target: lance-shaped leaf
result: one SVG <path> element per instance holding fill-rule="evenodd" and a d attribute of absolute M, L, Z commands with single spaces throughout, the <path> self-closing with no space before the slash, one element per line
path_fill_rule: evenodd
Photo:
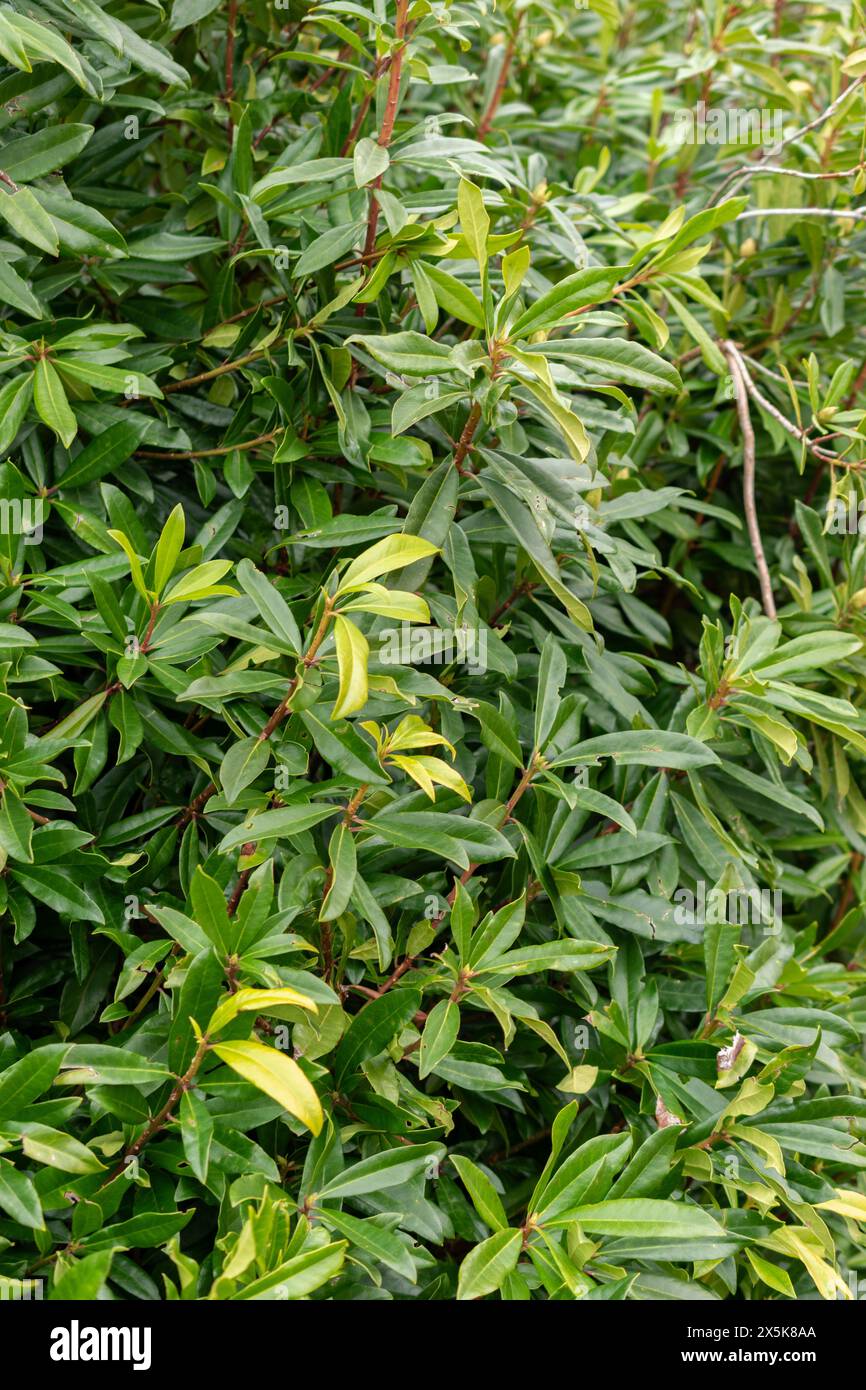
<path fill-rule="evenodd" d="M 316 1136 L 324 1123 L 324 1117 L 319 1099 L 313 1086 L 296 1062 L 285 1054 L 255 1041 L 213 1044 L 212 1050 L 227 1066 L 280 1104 L 287 1112 L 300 1121 Z"/>
<path fill-rule="evenodd" d="M 364 635 L 356 625 L 338 614 L 334 619 L 335 639 L 339 676 L 339 688 L 337 698 L 331 712 L 331 719 L 339 719 L 356 712 L 366 704 L 368 696 L 368 685 L 367 666 L 369 654 L 369 645 Z"/>

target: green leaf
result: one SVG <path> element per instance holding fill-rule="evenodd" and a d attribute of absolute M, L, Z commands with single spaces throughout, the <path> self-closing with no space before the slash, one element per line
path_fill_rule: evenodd
<path fill-rule="evenodd" d="M 26 1227 L 37 1230 L 45 1230 L 45 1225 L 38 1193 L 31 1179 L 5 1160 L 0 1160 L 0 1207 L 15 1222 Z"/>
<path fill-rule="evenodd" d="M 354 247 L 362 233 L 364 224 L 360 222 L 350 222 L 331 228 L 313 241 L 302 253 L 295 264 L 294 271 L 296 277 L 302 278 L 321 270 L 337 261 Z"/>
<path fill-rule="evenodd" d="M 68 1050 L 68 1044 L 47 1044 L 32 1051 L 0 1071 L 0 1120 L 15 1115 L 45 1092 L 50 1086 Z"/>
<path fill-rule="evenodd" d="M 429 281 L 438 304 L 449 314 L 472 327 L 484 328 L 483 314 L 477 300 L 472 293 L 469 287 L 437 265 L 427 262 L 416 262 L 413 268 L 416 272 L 423 263 L 423 273 Z"/>
<path fill-rule="evenodd" d="M 103 433 L 96 436 L 84 447 L 59 478 L 56 485 L 59 489 L 80 488 L 111 473 L 130 458 L 140 443 L 141 435 L 138 425 L 121 421 L 111 426 Z"/>
<path fill-rule="evenodd" d="M 34 405 L 39 416 L 53 431 L 61 442 L 68 448 L 77 434 L 77 422 L 71 410 L 60 378 L 52 365 L 43 357 L 37 362 L 34 373 Z"/>
<path fill-rule="evenodd" d="M 344 823 L 340 823 L 332 833 L 328 851 L 329 873 L 327 888 L 319 914 L 319 921 L 328 922 L 337 919 L 347 910 L 355 886 L 357 867 L 357 855 L 352 830 Z"/>
<path fill-rule="evenodd" d="M 247 818 L 243 823 L 227 833 L 219 844 L 220 853 L 226 853 L 249 841 L 256 841 L 259 845 L 271 841 L 299 835 L 338 812 L 340 808 L 329 805 L 307 803 L 271 811 L 266 811 Z"/>
<path fill-rule="evenodd" d="M 185 1091 L 181 1098 L 179 1117 L 184 1154 L 193 1172 L 200 1182 L 206 1182 L 214 1127 L 212 1118 L 205 1104 L 195 1091 Z"/>
<path fill-rule="evenodd" d="M 0 452 L 5 452 L 13 443 L 26 415 L 33 393 L 34 372 L 14 377 L 0 389 Z"/>
<path fill-rule="evenodd" d="M 537 353 L 548 359 L 562 362 L 571 367 L 618 384 L 624 384 L 661 393 L 682 391 L 683 385 L 679 372 L 661 357 L 639 344 L 624 339 L 606 338 L 589 338 L 582 336 L 573 340 L 557 340 L 529 349 L 530 354 Z"/>
<path fill-rule="evenodd" d="M 7 787 L 0 802 L 0 847 L 11 859 L 33 863 L 32 841 L 34 825 L 25 807 L 13 791 Z"/>
<path fill-rule="evenodd" d="M 12 267 L 6 264 L 0 264 L 0 302 L 19 309 L 30 317 L 38 319 L 44 317 L 45 309 L 27 283 Z"/>
<path fill-rule="evenodd" d="M 392 1039 L 409 1021 L 417 1011 L 420 1003 L 420 995 L 414 990 L 401 988 L 368 1003 L 352 1020 L 337 1050 L 335 1058 L 335 1080 L 338 1085 L 364 1062 L 380 1054 Z"/>
<path fill-rule="evenodd" d="M 47 1125 L 29 1121 L 24 1127 L 22 1145 L 25 1155 L 34 1162 L 68 1173 L 84 1175 L 102 1172 L 104 1166 L 93 1151 L 74 1137 Z"/>
<path fill-rule="evenodd" d="M 522 1246 L 522 1233 L 518 1230 L 505 1229 L 496 1233 L 474 1248 L 461 1264 L 458 1279 L 457 1300 L 462 1301 L 481 1298 L 500 1289 L 506 1278 L 517 1266 Z"/>
<path fill-rule="evenodd" d="M 487 969 L 511 975 L 524 975 L 543 969 L 570 971 L 594 969 L 612 959 L 615 948 L 591 941 L 563 940 L 522 947 L 499 956 L 487 965 Z"/>
<path fill-rule="evenodd" d="M 145 1087 L 168 1080 L 169 1073 L 163 1065 L 121 1047 L 98 1044 L 75 1044 L 69 1048 L 55 1083 L 74 1086 L 97 1084 L 102 1086 L 125 1085 Z"/>
<path fill-rule="evenodd" d="M 224 757 L 220 767 L 219 776 L 226 802 L 230 805 L 237 800 L 241 792 L 254 781 L 265 770 L 270 760 L 270 748 L 268 742 L 260 740 L 257 736 L 252 736 L 235 744 Z"/>
<path fill-rule="evenodd" d="M 279 1289 L 282 1297 L 289 1299 L 305 1298 L 337 1275 L 343 1266 L 346 1242 L 342 1241 L 307 1251 L 287 1261 L 276 1269 L 247 1285 L 232 1297 L 243 1300 L 258 1299 L 273 1290 Z"/>
<path fill-rule="evenodd" d="M 507 1217 L 499 1195 L 488 1177 L 479 1167 L 466 1157 L 458 1154 L 450 1154 L 450 1161 L 455 1167 L 479 1215 L 485 1223 L 495 1231 L 504 1230 L 507 1226 Z"/>
<path fill-rule="evenodd" d="M 291 611 L 276 588 L 264 575 L 245 559 L 240 562 L 236 569 L 236 577 L 243 590 L 251 599 L 269 631 L 284 641 L 293 652 L 300 656 L 303 645 L 301 635 Z"/>
<path fill-rule="evenodd" d="M 53 222 L 29 188 L 23 187 L 12 193 L 0 191 L 0 214 L 16 234 L 25 241 L 54 256 L 59 254 L 59 241 Z"/>
<path fill-rule="evenodd" d="M 448 1055 L 457 1039 L 460 1021 L 460 1013 L 457 1004 L 448 999 L 439 1001 L 428 1014 L 421 1037 L 419 1057 L 419 1077 L 423 1078 L 430 1074 L 441 1060 Z"/>
<path fill-rule="evenodd" d="M 352 1165 L 326 1183 L 317 1193 L 317 1201 L 350 1197 L 403 1185 L 418 1175 L 434 1171 L 445 1155 L 444 1147 L 436 1143 L 401 1146 L 375 1155 Z"/>
<path fill-rule="evenodd" d="M 639 1198 L 623 1198 L 576 1208 L 570 1212 L 570 1219 L 577 1221 L 590 1234 L 666 1238 L 678 1240 L 694 1240 L 721 1237 L 723 1230 L 709 1213 L 702 1208 L 691 1203 Z"/>
<path fill-rule="evenodd" d="M 104 920 L 103 914 L 96 901 L 89 893 L 74 883 L 67 874 L 58 869 L 34 864 L 26 866 L 16 864 L 12 877 L 39 901 L 64 917 L 74 921 L 85 921 L 101 925 Z"/>
<path fill-rule="evenodd" d="M 369 137 L 364 137 L 356 143 L 353 155 L 353 163 L 355 183 L 359 188 L 373 181 L 387 170 L 390 162 L 387 149 Z"/>
<path fill-rule="evenodd" d="M 614 763 L 627 766 L 640 765 L 680 769 L 697 768 L 719 763 L 718 757 L 707 745 L 686 735 L 660 730 L 628 730 L 614 735 L 602 735 L 589 739 L 558 756 L 553 762 L 553 766 L 572 765 L 579 763 L 593 763 L 597 757 L 611 757 Z"/>
<path fill-rule="evenodd" d="M 538 676 L 538 693 L 535 717 L 534 747 L 541 752 L 545 747 L 554 723 L 560 703 L 560 691 L 565 682 L 567 673 L 567 665 L 564 653 L 552 635 L 548 634 L 542 647 Z"/>
<path fill-rule="evenodd" d="M 736 961 L 735 949 L 740 933 L 739 927 L 725 922 L 707 920 L 704 926 L 704 959 L 706 975 L 706 995 L 708 1016 L 712 1017 L 716 1006 L 724 994 Z"/>
<path fill-rule="evenodd" d="M 411 1283 L 416 1283 L 415 1265 L 411 1255 L 398 1235 L 386 1229 L 375 1218 L 360 1220 L 344 1212 L 329 1208 L 319 1213 L 319 1218 L 326 1226 L 349 1239 L 354 1246 L 380 1263 L 393 1270 Z"/>
<path fill-rule="evenodd" d="M 486 823 L 478 820 L 442 812 L 405 812 L 399 815 L 390 816 L 380 813 L 367 822 L 369 828 L 391 844 L 410 849 L 421 849 L 452 860 L 464 869 L 468 868 L 470 855 L 477 862 L 491 862 L 505 857 L 514 858 L 514 851 L 501 833 Z"/>
<path fill-rule="evenodd" d="M 192 1217 L 193 1211 L 180 1212 L 146 1212 L 115 1224 L 106 1226 L 97 1231 L 82 1238 L 80 1243 L 88 1252 L 155 1248 L 164 1244 L 187 1225 Z"/>
<path fill-rule="evenodd" d="M 94 132 L 92 126 L 82 124 L 66 123 L 59 125 L 45 127 L 29 135 L 11 141 L 3 148 L 3 166 L 5 174 L 16 183 L 29 182 L 52 172 L 73 159 L 84 149 Z"/>
<path fill-rule="evenodd" d="M 464 237 L 476 261 L 482 266 L 486 265 L 487 257 L 487 243 L 490 227 L 490 218 L 485 209 L 483 195 L 480 189 L 470 181 L 464 178 L 458 184 L 457 203 L 460 222 Z"/>
<path fill-rule="evenodd" d="M 49 1294 L 50 1299 L 56 1301 L 83 1301 L 88 1302 L 97 1300 L 105 1285 L 115 1253 L 114 1248 L 108 1248 L 76 1260 L 65 1268 L 63 1273 L 55 1281 Z"/>
<path fill-rule="evenodd" d="M 542 329 L 549 329 L 558 323 L 566 316 L 595 304 L 603 303 L 610 295 L 624 271 L 624 267 L 594 267 L 578 271 L 559 280 L 555 286 L 538 299 L 511 324 L 510 335 L 511 340 L 524 339 Z"/>
<path fill-rule="evenodd" d="M 374 335 L 356 335 L 346 340 L 347 344 L 358 342 L 373 358 L 391 371 L 412 376 L 447 373 L 455 369 L 451 349 L 431 338 L 414 331 L 405 331 L 382 336 Z M 380 570 L 369 573 L 371 578 L 386 571 Z"/>

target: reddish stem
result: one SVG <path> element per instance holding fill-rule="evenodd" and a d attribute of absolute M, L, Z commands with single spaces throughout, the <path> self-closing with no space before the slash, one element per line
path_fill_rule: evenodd
<path fill-rule="evenodd" d="M 477 130 L 477 138 L 480 143 L 484 143 L 489 133 L 504 95 L 516 47 L 517 39 L 524 12 L 518 14 L 513 31 L 508 41 L 495 88 L 487 108 L 482 117 Z"/>
<path fill-rule="evenodd" d="M 481 417 L 481 405 L 476 402 L 472 406 L 457 444 L 454 457 L 454 465 L 460 472 Z"/>
<path fill-rule="evenodd" d="M 237 18 L 238 0 L 229 0 L 225 64 L 225 100 L 228 111 L 228 118 L 227 127 L 229 143 L 231 146 L 233 135 L 233 119 L 231 113 L 231 104 L 234 99 L 234 79 L 235 29 Z"/>
<path fill-rule="evenodd" d="M 391 56 L 388 93 L 380 131 L 377 142 L 381 148 L 388 149 L 392 136 L 398 107 L 403 61 L 406 45 L 406 34 L 409 0 L 397 0 L 397 10 L 395 24 L 395 34 L 398 46 Z M 383 176 L 379 175 L 373 182 L 364 249 L 364 256 L 369 257 L 374 249 L 378 227 L 379 205 L 375 191 L 381 188 Z M 356 312 L 357 317 L 363 317 L 367 307 L 363 304 L 358 304 Z"/>

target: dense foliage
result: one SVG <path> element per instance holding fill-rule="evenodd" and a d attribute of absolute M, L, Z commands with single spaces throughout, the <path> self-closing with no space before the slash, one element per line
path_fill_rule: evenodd
<path fill-rule="evenodd" d="M 436 1 L 4 0 L 0 5 L 0 680 L 0 1284 L 41 1277 L 50 1297 L 156 1299 L 772 1299 L 856 1297 L 866 1211 L 864 938 L 866 545 L 860 534 L 866 373 L 863 28 L 858 4 L 509 0 L 493 5 Z"/>

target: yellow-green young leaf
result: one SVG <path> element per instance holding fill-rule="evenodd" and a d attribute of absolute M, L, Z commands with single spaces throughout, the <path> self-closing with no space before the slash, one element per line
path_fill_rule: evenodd
<path fill-rule="evenodd" d="M 0 53 L 12 65 L 23 71 L 32 72 L 32 66 L 22 39 L 21 34 L 1 12 L 0 15 Z"/>
<path fill-rule="evenodd" d="M 567 1081 L 572 1074 L 582 1071 L 592 1072 L 596 1074 L 598 1069 L 594 1067 L 577 1068 L 571 1068 L 571 1060 L 552 1027 L 542 1020 L 527 1016 L 521 1018 L 520 1022 L 534 1032 L 555 1052 L 570 1070 L 565 1079 Z M 480 954 L 476 959 L 483 960 L 488 956 L 488 951 L 483 942 L 479 946 Z M 566 1090 L 573 1089 L 576 1094 L 581 1092 L 560 1082 L 557 1086 L 557 1090 Z M 590 1089 L 588 1085 L 583 1087 L 584 1091 Z M 476 958 L 473 950 L 473 963 Z M 495 955 L 495 950 L 490 955 Z"/>
<path fill-rule="evenodd" d="M 241 1012 L 252 1012 L 267 1014 L 275 1008 L 289 1006 L 304 1008 L 314 1013 L 318 1013 L 318 1006 L 310 997 L 290 987 L 284 986 L 279 988 L 267 989 L 243 988 L 222 1000 L 210 1018 L 206 1031 L 210 1036 L 221 1030 L 229 1022 Z"/>
<path fill-rule="evenodd" d="M 351 563 L 344 575 L 337 591 L 340 595 L 360 589 L 363 585 L 384 574 L 404 567 L 438 552 L 438 548 L 423 538 L 401 533 L 385 538 L 363 552 Z"/>
<path fill-rule="evenodd" d="M 781 1147 L 776 1139 L 755 1127 L 737 1124 L 729 1131 L 733 1138 L 739 1138 L 752 1145 L 764 1158 L 769 1168 L 773 1169 L 783 1177 L 786 1171 Z"/>
<path fill-rule="evenodd" d="M 585 1065 L 571 1068 L 564 1078 L 557 1083 L 557 1089 L 570 1094 L 585 1094 L 592 1089 L 596 1082 L 599 1069 L 595 1066 Z"/>
<path fill-rule="evenodd" d="M 338 615 L 335 619 L 335 641 L 339 674 L 339 687 L 337 699 L 331 713 L 331 719 L 342 718 L 362 708 L 368 699 L 367 668 L 369 648 L 366 638 L 352 622 Z"/>
<path fill-rule="evenodd" d="M 816 1204 L 816 1210 L 827 1210 L 855 1221 L 866 1222 L 866 1195 L 851 1189 L 837 1189 L 835 1198 Z"/>
<path fill-rule="evenodd" d="M 487 240 L 490 228 L 490 218 L 486 211 L 481 190 L 469 180 L 461 179 L 458 188 L 457 204 L 460 222 L 464 237 L 475 258 L 482 267 L 487 264 Z"/>
<path fill-rule="evenodd" d="M 163 529 L 156 547 L 153 580 L 157 595 L 161 594 L 172 576 L 176 563 L 184 544 L 186 526 L 183 506 L 179 503 L 172 511 Z"/>
<path fill-rule="evenodd" d="M 343 1265 L 348 1241 L 341 1241 L 316 1248 L 308 1249 L 234 1293 L 231 1297 L 238 1300 L 258 1299 L 265 1293 L 275 1288 L 280 1287 L 280 1296 L 288 1300 L 302 1299 L 340 1272 Z"/>
<path fill-rule="evenodd" d="M 533 377 L 541 381 L 545 388 L 555 397 L 556 389 L 549 360 L 539 354 L 531 354 L 509 345 L 508 356 L 510 360 L 518 364 Z"/>
<path fill-rule="evenodd" d="M 140 560 L 130 540 L 122 531 L 109 529 L 107 534 L 119 544 L 126 554 L 129 562 L 132 582 L 138 593 L 149 602 L 154 596 L 146 587 Z"/>
<path fill-rule="evenodd" d="M 748 1260 L 757 1275 L 766 1286 L 791 1298 L 795 1298 L 796 1294 L 790 1277 L 785 1270 L 760 1256 L 753 1249 L 747 1249 L 745 1253 Z"/>
<path fill-rule="evenodd" d="M 69 405 L 60 377 L 50 363 L 44 358 L 37 362 L 34 375 L 34 404 L 38 414 L 45 424 L 49 426 L 67 449 L 76 437 L 78 426 L 74 415 Z"/>
<path fill-rule="evenodd" d="M 520 286 L 529 268 L 531 252 L 528 246 L 523 246 L 515 251 L 504 256 L 501 263 L 501 268 L 507 296 L 513 295 Z"/>
<path fill-rule="evenodd" d="M 411 756 L 397 755 L 389 755 L 388 761 L 393 765 L 400 767 L 405 773 L 417 783 L 431 800 L 435 801 L 435 785 L 429 774 L 420 763 L 419 759 Z"/>
<path fill-rule="evenodd" d="M 460 1268 L 458 1279 L 457 1300 L 464 1301 L 479 1298 L 498 1290 L 506 1278 L 516 1267 L 520 1254 L 523 1237 L 521 1231 L 508 1229 L 498 1232 L 473 1249 L 464 1260 Z"/>
<path fill-rule="evenodd" d="M 55 1280 L 48 1297 L 53 1301 L 91 1302 L 98 1299 L 105 1283 L 116 1249 L 109 1247 L 68 1263 L 55 1266 Z"/>
<path fill-rule="evenodd" d="M 241 332 L 241 324 L 235 323 L 221 326 L 212 330 L 201 339 L 203 346 L 222 348 L 230 346 L 235 342 Z M 202 172 L 208 172 L 205 168 Z M 224 155 L 220 158 L 224 160 Z"/>
<path fill-rule="evenodd" d="M 434 784 L 439 784 L 453 791 L 469 804 L 472 800 L 471 793 L 465 781 L 456 770 L 439 758 L 423 755 L 406 756 L 398 755 L 389 755 L 389 761 L 399 766 L 422 787 L 431 800 L 435 800 L 435 791 Z"/>
<path fill-rule="evenodd" d="M 319 1099 L 313 1086 L 296 1062 L 281 1052 L 251 1040 L 213 1045 L 212 1051 L 234 1071 L 283 1106 L 285 1110 L 299 1120 L 317 1136 L 320 1132 L 324 1118 Z"/>
<path fill-rule="evenodd" d="M 748 717 L 754 727 L 780 749 L 783 761 L 788 765 L 796 753 L 798 745 L 797 734 L 790 724 L 783 720 L 756 713 L 749 710 Z"/>
<path fill-rule="evenodd" d="M 842 64 L 842 71 L 853 77 L 858 77 L 866 74 L 866 48 L 861 48 L 850 53 L 846 58 Z"/>
<path fill-rule="evenodd" d="M 541 382 L 526 381 L 526 387 L 536 398 L 545 410 L 553 419 L 563 435 L 573 458 L 580 463 L 585 460 L 589 452 L 589 441 L 584 427 L 581 421 L 559 397 Z"/>
<path fill-rule="evenodd" d="M 162 602 L 166 605 L 178 602 L 188 602 L 218 594 L 223 595 L 236 596 L 238 591 L 230 586 L 218 585 L 217 581 L 232 568 L 232 563 L 229 559 L 222 561 L 209 561 L 197 566 L 175 584 Z"/>
<path fill-rule="evenodd" d="M 402 590 L 391 590 L 377 583 L 371 583 L 363 586 L 362 594 L 340 609 L 341 613 L 356 612 L 365 612 L 398 620 L 423 624 L 429 624 L 430 620 L 429 608 L 425 600 L 416 594 Z"/>
<path fill-rule="evenodd" d="M 453 744 L 442 735 L 434 731 L 418 715 L 407 715 L 402 719 L 388 739 L 388 748 L 392 751 L 400 749 L 413 749 L 434 746 L 446 746 L 454 757 L 457 753 Z"/>
<path fill-rule="evenodd" d="M 768 1248 L 801 1260 L 823 1299 L 835 1300 L 838 1294 L 850 1299 L 851 1293 L 839 1274 L 823 1257 L 826 1253 L 819 1239 L 814 1232 L 804 1226 L 778 1228 L 762 1242 Z"/>
<path fill-rule="evenodd" d="M 736 1095 L 732 1098 L 716 1122 L 716 1129 L 721 1129 L 726 1122 L 740 1116 L 751 1116 L 759 1113 L 769 1105 L 773 1098 L 776 1089 L 770 1084 L 763 1085 L 755 1078 L 747 1078 Z"/>

